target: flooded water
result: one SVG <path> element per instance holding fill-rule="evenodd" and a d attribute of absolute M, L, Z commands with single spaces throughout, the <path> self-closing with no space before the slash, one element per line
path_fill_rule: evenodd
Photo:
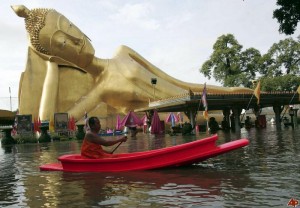
<path fill-rule="evenodd" d="M 248 146 L 189 167 L 147 171 L 141 171 L 118 173 L 79 173 L 45 172 L 39 171 L 39 165 L 55 162 L 59 155 L 74 153 L 79 153 L 81 143 L 77 141 L 54 142 L 46 144 L 31 144 L 17 145 L 11 148 L 0 148 L 0 207 L 112 207 L 117 208 L 126 207 L 181 207 L 185 208 L 198 207 L 286 207 L 291 197 L 300 201 L 300 129 L 283 128 L 279 131 L 270 125 L 265 129 L 242 129 L 241 134 L 218 132 L 219 138 L 218 143 L 222 143 L 242 137 L 248 138 L 250 142 Z M 179 144 L 206 137 L 205 133 L 195 136 L 172 136 L 156 137 L 139 133 L 136 139 L 129 139 L 126 143 L 122 144 L 116 152 L 132 152 L 165 147 Z"/>

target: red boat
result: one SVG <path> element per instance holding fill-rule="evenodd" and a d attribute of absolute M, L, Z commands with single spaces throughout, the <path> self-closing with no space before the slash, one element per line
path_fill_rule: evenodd
<path fill-rule="evenodd" d="M 147 151 L 143 152 L 127 153 L 116 154 L 116 157 L 112 158 L 94 159 L 83 158 L 80 154 L 75 154 L 65 155 L 58 158 L 59 162 L 57 163 L 47 164 L 40 166 L 40 170 L 47 171 L 56 171 L 79 172 L 115 172 L 126 171 L 143 170 L 156 169 L 170 167 L 175 167 L 193 164 L 218 155 L 240 148 L 249 144 L 248 139 L 241 139 L 233 141 L 217 146 L 216 143 L 218 136 L 213 134 L 213 136 L 203 139 L 179 145 L 160 149 Z"/>

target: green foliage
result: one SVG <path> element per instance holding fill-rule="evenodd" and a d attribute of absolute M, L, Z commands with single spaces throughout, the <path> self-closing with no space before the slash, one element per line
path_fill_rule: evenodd
<path fill-rule="evenodd" d="M 242 51 L 242 47 L 231 33 L 220 37 L 219 37 L 213 47 L 214 51 L 209 60 L 208 60 L 201 66 L 200 72 L 210 79 L 213 76 L 217 81 L 222 83 L 224 87 L 237 86 L 242 86 L 251 87 L 251 80 L 253 80 L 259 68 L 260 53 L 257 49 L 251 48 Z"/>
<path fill-rule="evenodd" d="M 298 41 L 294 40 L 291 37 L 286 39 L 282 40 L 278 43 L 274 43 L 266 54 L 261 57 L 260 63 L 261 67 L 260 68 L 261 79 L 263 80 L 262 85 L 262 89 L 266 91 L 294 91 L 300 84 L 300 78 L 299 80 L 300 72 L 300 40 L 298 37 Z"/>
<path fill-rule="evenodd" d="M 300 77 L 289 74 L 287 75 L 280 76 L 274 77 L 265 77 L 261 79 L 261 84 L 263 92 L 264 91 L 296 91 L 298 87 L 300 84 Z"/>
<path fill-rule="evenodd" d="M 266 54 L 262 56 L 258 50 L 254 48 L 250 48 L 242 51 L 242 46 L 237 42 L 232 34 L 228 34 L 219 37 L 213 47 L 214 51 L 210 57 L 202 66 L 200 70 L 206 77 L 210 78 L 213 76 L 217 81 L 222 83 L 224 87 L 238 86 L 242 86 L 250 88 L 253 88 L 252 81 L 253 80 L 261 79 L 262 90 L 267 91 L 294 91 L 296 87 L 300 85 L 299 76 L 300 78 L 300 35 L 297 40 L 290 38 L 285 39 L 273 44 Z"/>
<path fill-rule="evenodd" d="M 291 38 L 287 38 L 287 39 L 282 40 L 278 43 L 274 43 L 266 54 L 262 56 L 261 62 L 261 66 L 260 73 L 265 76 L 272 77 L 280 76 L 286 74 L 293 74 L 299 76 L 300 74 L 300 41 L 299 37 L 297 41 Z"/>
<path fill-rule="evenodd" d="M 300 20 L 300 1 L 298 0 L 277 0 L 277 5 L 281 7 L 278 9 L 274 10 L 273 14 L 273 18 L 276 18 L 280 25 L 279 28 L 279 32 L 284 33 L 287 35 L 290 35 L 294 33 L 298 23 Z"/>

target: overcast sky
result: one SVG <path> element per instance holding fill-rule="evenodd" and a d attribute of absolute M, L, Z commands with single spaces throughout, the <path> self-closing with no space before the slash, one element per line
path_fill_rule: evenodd
<path fill-rule="evenodd" d="M 63 14 L 77 26 L 91 39 L 96 52 L 96 56 L 102 58 L 111 58 L 119 45 L 125 45 L 133 49 L 156 66 L 170 75 L 185 82 L 202 83 L 221 85 L 213 80 L 209 80 L 199 73 L 199 69 L 212 53 L 212 48 L 218 37 L 224 34 L 232 33 L 240 44 L 243 45 L 243 50 L 252 47 L 258 49 L 263 55 L 275 43 L 288 37 L 279 33 L 277 20 L 272 18 L 274 9 L 277 9 L 276 0 L 170 0 L 48 0 L 38 0 L 22 1 L 2 0 L 0 10 L 0 25 L 1 29 L 0 38 L 0 70 L 1 74 L 0 87 L 0 109 L 10 109 L 9 88 L 11 88 L 12 104 L 12 110 L 17 109 L 17 99 L 21 72 L 25 70 L 28 43 L 24 21 L 14 13 L 10 6 L 24 4 L 28 9 L 39 8 L 51 8 Z M 292 38 L 298 37 L 300 31 L 299 26 Z"/>

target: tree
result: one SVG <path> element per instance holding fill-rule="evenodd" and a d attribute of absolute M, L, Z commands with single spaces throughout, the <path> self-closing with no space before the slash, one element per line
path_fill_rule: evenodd
<path fill-rule="evenodd" d="M 296 29 L 297 25 L 300 20 L 300 0 L 277 0 L 277 5 L 282 7 L 273 11 L 273 18 L 276 18 L 280 25 L 279 28 L 279 32 L 284 33 L 287 35 L 290 35 L 294 33 Z"/>
<path fill-rule="evenodd" d="M 296 40 L 289 38 L 285 39 L 273 44 L 266 54 L 262 56 L 260 63 L 261 66 L 260 71 L 261 76 L 262 74 L 263 84 L 263 90 L 268 91 L 277 90 L 281 91 L 288 90 L 294 91 L 296 87 L 298 87 L 300 83 L 300 37 Z"/>
<path fill-rule="evenodd" d="M 300 77 L 295 76 L 290 74 L 287 75 L 286 75 L 275 77 L 265 77 L 261 78 L 262 88 L 263 91 L 296 91 L 300 83 Z"/>
<path fill-rule="evenodd" d="M 259 51 L 253 48 L 246 49 L 245 51 L 242 51 L 242 47 L 235 38 L 232 34 L 226 34 L 219 37 L 213 47 L 213 52 L 209 59 L 201 66 L 200 72 L 204 74 L 204 76 L 209 78 L 209 79 L 213 76 L 216 80 L 222 83 L 224 87 L 237 86 L 243 86 L 250 87 L 252 82 L 250 81 L 254 79 L 259 66 L 259 61 L 261 56 Z"/>

